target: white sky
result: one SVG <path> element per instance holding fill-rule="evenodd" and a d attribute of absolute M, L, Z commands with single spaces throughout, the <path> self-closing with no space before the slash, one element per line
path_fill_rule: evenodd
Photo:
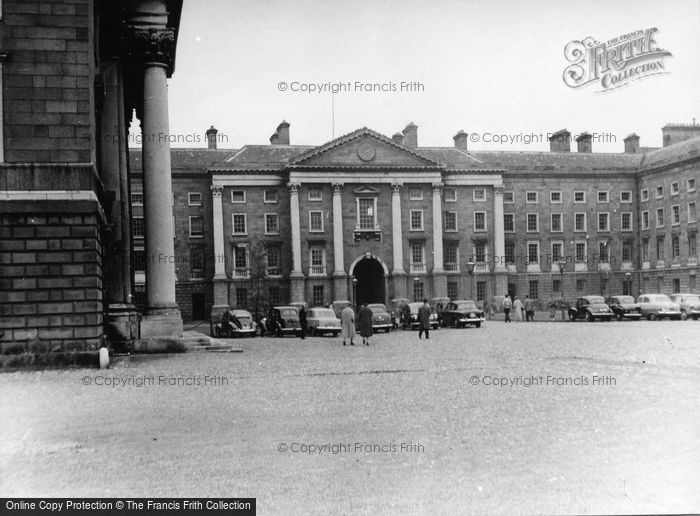
<path fill-rule="evenodd" d="M 594 142 L 594 151 L 622 152 L 624 137 L 635 131 L 641 138 L 641 146 L 661 146 L 661 127 L 668 122 L 700 122 L 700 0 L 657 1 L 530 1 L 526 2 L 443 0 L 430 3 L 413 0 L 370 1 L 184 0 L 178 44 L 176 70 L 169 84 L 171 134 L 199 135 L 200 143 L 171 145 L 175 147 L 206 147 L 202 133 L 212 124 L 229 139 L 218 147 L 238 148 L 245 144 L 265 144 L 281 120 L 290 121 L 291 143 L 319 145 L 332 138 L 331 94 L 279 92 L 278 82 L 380 82 L 421 81 L 425 91 L 410 93 L 342 93 L 335 95 L 335 137 L 365 126 L 390 136 L 412 121 L 419 126 L 419 146 L 450 146 L 455 132 L 530 133 L 551 132 L 565 127 L 575 134 L 583 131 L 612 134 L 618 142 Z M 658 27 L 657 44 L 674 55 L 665 61 L 669 74 L 647 78 L 610 93 L 597 93 L 599 84 L 573 90 L 563 83 L 562 74 L 567 64 L 563 50 L 568 42 L 590 36 L 602 41 L 637 30 Z M 472 150 L 548 150 L 547 142 L 532 144 L 469 143 Z"/>

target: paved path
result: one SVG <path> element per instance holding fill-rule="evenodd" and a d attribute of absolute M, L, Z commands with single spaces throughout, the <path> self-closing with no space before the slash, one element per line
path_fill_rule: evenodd
<path fill-rule="evenodd" d="M 700 321 L 515 324 L 487 323 L 480 329 L 437 330 L 428 342 L 409 331 L 377 335 L 370 347 L 343 347 L 337 338 L 258 338 L 238 341 L 245 353 L 197 353 L 126 360 L 109 371 L 81 370 L 0 374 L 0 491 L 6 496 L 257 496 L 260 514 L 458 514 L 700 512 Z M 158 385 L 160 377 L 197 383 L 189 386 Z M 121 387 L 98 386 L 106 381 L 135 382 Z M 303 453 L 304 446 L 324 446 L 319 452 Z M 152 378 L 155 384 L 138 387 L 136 382 Z"/>

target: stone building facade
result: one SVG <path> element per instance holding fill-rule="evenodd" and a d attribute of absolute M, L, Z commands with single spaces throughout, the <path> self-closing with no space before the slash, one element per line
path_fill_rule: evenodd
<path fill-rule="evenodd" d="M 547 301 L 551 299 L 572 300 L 583 294 L 698 291 L 695 281 L 697 266 L 695 185 L 700 167 L 700 125 L 670 125 L 663 128 L 665 148 L 641 148 L 634 133 L 624 140 L 624 153 L 595 153 L 593 137 L 585 133 L 574 139 L 566 129 L 553 134 L 549 152 L 503 152 L 469 151 L 466 132 L 457 132 L 450 147 L 418 147 L 418 129 L 413 123 L 390 138 L 365 127 L 320 146 L 296 146 L 290 142 L 290 125 L 283 121 L 267 145 L 247 145 L 237 150 L 206 149 L 173 149 L 173 169 L 176 245 L 179 254 L 177 297 L 186 319 L 230 306 L 264 310 L 268 304 L 302 301 L 321 306 L 342 299 L 388 303 L 392 298 L 472 298 L 478 301 L 499 300 L 505 293 Z M 657 226 L 656 212 L 661 207 L 667 218 Z M 132 152 L 132 168 L 137 168 L 140 154 Z M 663 186 L 664 194 L 656 199 L 656 187 Z M 652 213 L 648 226 L 643 212 Z"/>

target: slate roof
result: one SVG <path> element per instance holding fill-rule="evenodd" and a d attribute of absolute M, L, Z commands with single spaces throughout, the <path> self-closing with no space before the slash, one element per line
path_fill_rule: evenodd
<path fill-rule="evenodd" d="M 176 171 L 189 171 L 206 173 L 206 169 L 213 164 L 223 162 L 237 152 L 236 149 L 217 149 L 195 148 L 173 148 L 171 151 L 171 170 Z M 132 173 L 140 173 L 142 170 L 142 149 L 129 149 L 129 157 L 130 169 Z"/>
<path fill-rule="evenodd" d="M 700 137 L 695 137 L 645 154 L 641 164 L 641 170 L 647 170 L 694 158 L 700 158 Z"/>
<path fill-rule="evenodd" d="M 643 156 L 642 154 L 558 152 L 544 151 L 539 152 L 527 151 L 476 151 L 468 153 L 486 165 L 503 168 L 509 171 L 569 170 L 612 171 L 622 171 L 626 170 L 633 171 L 638 168 Z"/>
<path fill-rule="evenodd" d="M 225 160 L 225 163 L 220 163 L 220 168 L 255 169 L 270 169 L 274 170 L 281 169 L 296 157 L 316 148 L 312 146 L 288 145 L 246 145 L 237 152 Z"/>

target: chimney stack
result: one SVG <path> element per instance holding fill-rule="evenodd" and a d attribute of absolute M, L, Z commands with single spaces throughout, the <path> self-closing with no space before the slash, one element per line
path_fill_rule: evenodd
<path fill-rule="evenodd" d="M 392 140 L 396 143 L 400 145 L 403 145 L 404 143 L 404 137 L 402 133 L 398 132 L 392 136 Z"/>
<path fill-rule="evenodd" d="M 417 148 L 417 131 L 418 127 L 411 121 L 402 132 L 403 136 L 404 146 L 413 149 Z"/>
<path fill-rule="evenodd" d="M 290 145 L 290 135 L 289 130 L 290 124 L 283 120 L 277 128 L 276 133 L 278 136 L 276 143 L 280 145 Z"/>
<path fill-rule="evenodd" d="M 461 130 L 453 137 L 455 147 L 462 150 L 466 152 L 468 149 L 468 134 Z"/>
<path fill-rule="evenodd" d="M 571 134 L 567 129 L 563 129 L 554 133 L 549 137 L 550 147 L 550 152 L 570 152 L 570 146 Z"/>
<path fill-rule="evenodd" d="M 271 145 L 276 145 L 278 142 L 279 135 L 276 131 L 274 134 L 273 133 L 269 139 Z"/>
<path fill-rule="evenodd" d="M 577 145 L 577 149 L 578 153 L 592 153 L 592 135 L 586 132 L 582 132 L 576 139 Z"/>
<path fill-rule="evenodd" d="M 634 133 L 632 133 L 626 137 L 623 141 L 624 141 L 624 152 L 627 153 L 634 154 L 639 152 L 639 145 L 640 137 Z"/>
<path fill-rule="evenodd" d="M 208 146 L 208 149 L 217 149 L 217 136 L 218 130 L 212 125 L 206 132 L 206 138 Z"/>

